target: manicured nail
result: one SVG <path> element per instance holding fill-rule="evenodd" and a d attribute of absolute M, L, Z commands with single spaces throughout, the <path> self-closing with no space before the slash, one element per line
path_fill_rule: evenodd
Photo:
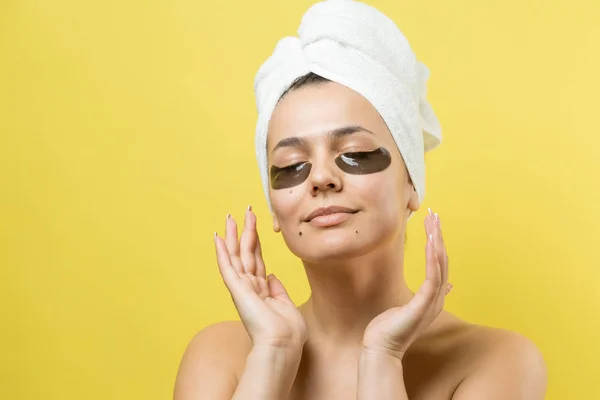
<path fill-rule="evenodd" d="M 214 235 L 215 240 L 216 239 L 217 233 L 215 230 Z"/>
<path fill-rule="evenodd" d="M 248 204 L 247 211 L 252 211 L 252 207 L 253 206 L 249 205 Z"/>
<path fill-rule="evenodd" d="M 432 211 L 431 208 L 428 208 L 429 215 L 431 216 L 432 215 Z"/>
<path fill-rule="evenodd" d="M 439 217 L 437 211 L 435 214 L 436 221 L 439 223 Z"/>
<path fill-rule="evenodd" d="M 231 214 L 228 213 L 226 217 L 227 219 L 231 218 Z"/>

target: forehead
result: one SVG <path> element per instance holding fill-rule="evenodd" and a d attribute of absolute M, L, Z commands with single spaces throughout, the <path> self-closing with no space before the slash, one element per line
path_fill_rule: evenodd
<path fill-rule="evenodd" d="M 327 82 L 314 85 L 310 85 L 288 92 L 275 108 L 270 121 L 268 130 L 267 145 L 270 150 L 279 140 L 289 137 L 298 136 L 308 138 L 322 136 L 335 129 L 345 126 L 361 126 L 371 131 L 383 141 L 393 140 L 385 123 L 377 111 L 367 99 L 353 90 L 335 82 Z"/>

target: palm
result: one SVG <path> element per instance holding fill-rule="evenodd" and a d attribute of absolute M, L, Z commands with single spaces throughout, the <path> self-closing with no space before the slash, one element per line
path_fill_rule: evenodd
<path fill-rule="evenodd" d="M 410 345 L 439 314 L 443 308 L 445 297 L 451 287 L 447 287 L 448 271 L 448 258 L 444 246 L 438 221 L 431 215 L 424 221 L 427 234 L 431 236 L 426 248 L 426 279 L 410 302 L 406 305 L 389 309 L 374 318 L 366 328 L 363 339 L 365 346 L 382 350 L 401 358 Z"/>
<path fill-rule="evenodd" d="M 306 328 L 303 317 L 289 297 L 280 281 L 272 275 L 267 279 L 259 238 L 256 229 L 256 216 L 248 209 L 241 237 L 238 242 L 237 226 L 233 218 L 228 217 L 226 227 L 225 240 L 215 235 L 215 242 L 219 267 L 220 272 L 233 300 L 241 319 L 254 343 L 271 345 L 294 344 L 303 343 L 306 338 Z"/>

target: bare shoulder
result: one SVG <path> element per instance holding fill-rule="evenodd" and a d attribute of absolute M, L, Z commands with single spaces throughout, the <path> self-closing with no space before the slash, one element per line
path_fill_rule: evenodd
<path fill-rule="evenodd" d="M 462 321 L 456 324 L 458 333 L 455 339 L 455 357 L 464 364 L 464 375 L 456 389 L 452 398 L 458 400 L 465 400 L 485 398 L 491 400 L 496 399 L 544 399 L 547 383 L 547 371 L 544 359 L 540 350 L 531 339 L 519 333 L 513 331 L 468 323 Z"/>
<path fill-rule="evenodd" d="M 410 397 L 416 399 L 439 398 L 450 398 L 455 400 L 486 399 L 543 399 L 546 385 L 546 368 L 541 352 L 531 340 L 516 332 L 469 323 L 443 310 L 437 319 L 409 349 L 406 356 L 405 381 Z"/>
<path fill-rule="evenodd" d="M 542 354 L 538 347 L 527 337 L 517 332 L 496 328 L 471 324 L 467 332 L 465 347 L 472 348 L 476 367 L 495 364 L 499 361 L 505 362 L 512 361 L 533 368 L 538 369 L 545 366 Z"/>
<path fill-rule="evenodd" d="M 191 398 L 221 398 L 225 394 L 234 392 L 237 385 L 237 377 L 251 348 L 251 341 L 242 323 L 238 321 L 226 321 L 207 326 L 194 335 L 187 346 L 181 361 L 176 381 L 174 398 L 180 400 Z"/>
<path fill-rule="evenodd" d="M 231 363 L 236 361 L 240 355 L 246 355 L 251 348 L 252 343 L 243 325 L 240 321 L 224 321 L 207 326 L 199 331 L 191 340 L 186 350 L 185 356 L 191 357 L 193 359 L 200 357 L 216 357 L 215 362 L 222 363 Z"/>

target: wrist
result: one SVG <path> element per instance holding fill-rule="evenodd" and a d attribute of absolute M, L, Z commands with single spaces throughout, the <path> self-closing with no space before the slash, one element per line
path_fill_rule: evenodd
<path fill-rule="evenodd" d="M 271 343 L 269 344 L 254 344 L 250 353 L 249 356 L 254 358 L 267 360 L 271 362 L 285 364 L 293 364 L 301 358 L 303 347 L 297 344 L 275 345 Z"/>
<path fill-rule="evenodd" d="M 254 341 L 253 346 L 253 350 L 255 349 L 262 352 L 272 352 L 292 354 L 302 353 L 304 342 L 299 340 L 288 339 L 282 340 L 272 340 L 266 340 Z"/>
<path fill-rule="evenodd" d="M 403 358 L 405 353 L 402 351 L 394 350 L 384 346 L 371 345 L 367 345 L 363 343 L 361 354 L 361 358 L 368 359 L 375 359 L 386 360 L 392 363 L 395 362 L 401 362 Z"/>
<path fill-rule="evenodd" d="M 283 399 L 288 397 L 297 373 L 301 359 L 301 351 L 286 347 L 278 348 L 268 345 L 254 345 L 247 357 L 244 372 L 238 383 L 236 391 L 233 399 L 237 400 L 254 399 L 276 400 Z"/>
<path fill-rule="evenodd" d="M 407 400 L 408 397 L 404 383 L 402 360 L 396 355 L 392 355 L 384 349 L 380 348 L 364 347 L 360 355 L 358 367 L 357 399 L 361 400 L 365 399 L 398 400 Z"/>

